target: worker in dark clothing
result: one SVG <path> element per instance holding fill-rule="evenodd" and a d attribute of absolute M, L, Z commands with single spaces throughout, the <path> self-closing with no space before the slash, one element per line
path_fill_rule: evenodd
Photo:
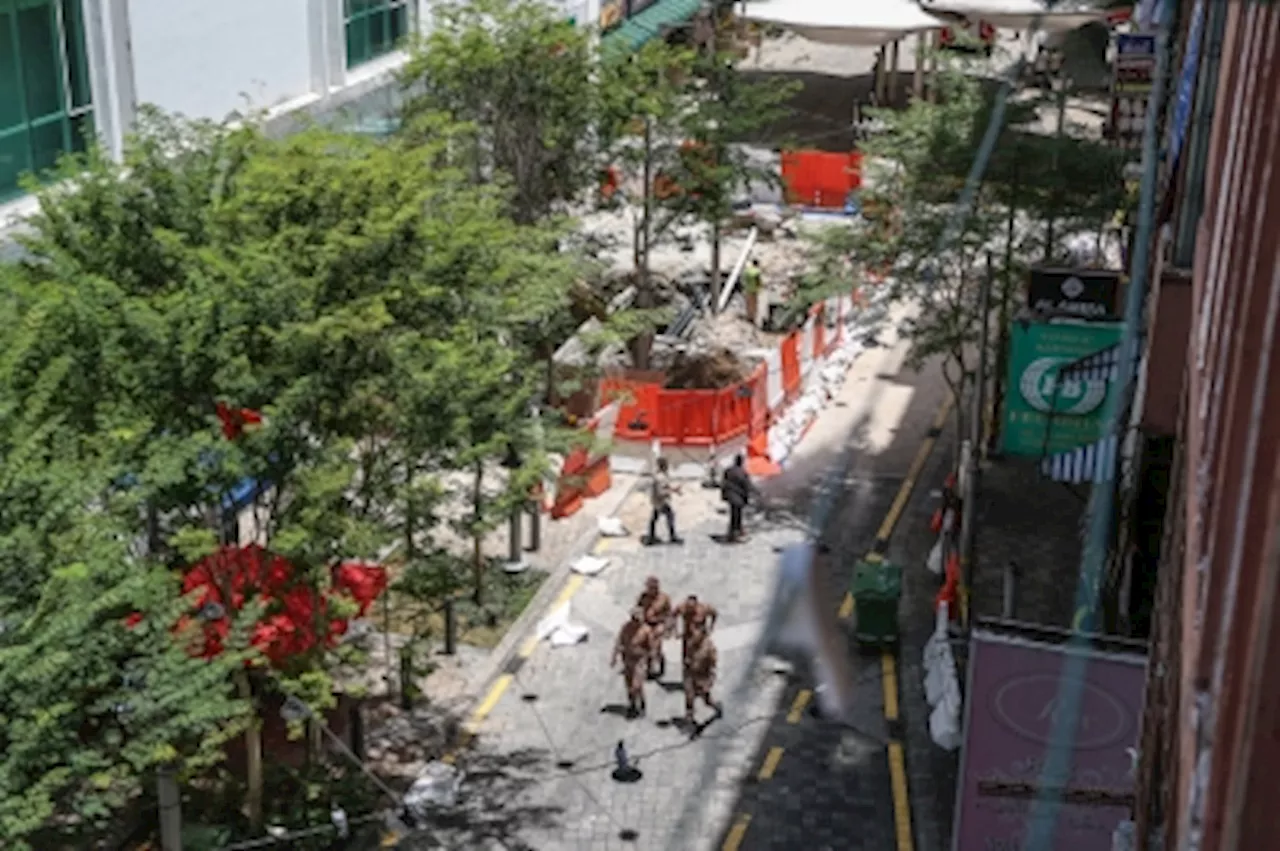
<path fill-rule="evenodd" d="M 727 469 L 722 478 L 722 497 L 728 503 L 730 516 L 727 541 L 731 543 L 745 540 L 746 536 L 743 530 L 743 513 L 750 500 L 754 487 L 745 468 L 744 455 L 738 454 L 735 458 L 733 466 Z"/>

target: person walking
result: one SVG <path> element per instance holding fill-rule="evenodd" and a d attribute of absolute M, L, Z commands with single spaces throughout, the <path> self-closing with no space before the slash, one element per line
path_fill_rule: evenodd
<path fill-rule="evenodd" d="M 714 627 L 718 614 L 717 610 L 709 604 L 701 602 L 695 594 L 691 594 L 676 608 L 675 614 L 681 623 L 682 653 L 682 662 L 684 669 L 689 667 L 690 655 L 698 636 L 702 634 L 710 634 Z"/>
<path fill-rule="evenodd" d="M 628 700 L 628 717 L 632 718 L 643 715 L 646 709 L 644 692 L 648 663 L 652 653 L 653 635 L 644 620 L 644 611 L 637 607 L 631 611 L 629 619 L 620 630 L 614 646 L 610 668 L 615 668 L 621 661 L 623 678 Z"/>
<path fill-rule="evenodd" d="M 732 543 L 747 540 L 743 528 L 743 514 L 754 488 L 749 475 L 745 468 L 745 460 L 743 454 L 738 454 L 735 458 L 732 466 L 725 471 L 722 478 L 722 496 L 729 506 L 729 526 L 726 538 L 727 542 Z"/>
<path fill-rule="evenodd" d="M 760 295 L 763 288 L 763 277 L 758 259 L 753 258 L 744 271 L 742 276 L 744 297 L 746 305 L 746 314 L 749 322 L 754 325 L 758 323 Z"/>
<path fill-rule="evenodd" d="M 657 544 L 657 526 L 660 516 L 665 516 L 670 542 L 674 544 L 683 543 L 682 539 L 677 535 L 674 511 L 671 502 L 672 494 L 680 492 L 680 488 L 672 483 L 667 459 L 660 457 L 657 461 L 651 484 L 651 501 L 652 509 L 649 527 L 649 533 L 645 543 L 650 544 Z"/>
<path fill-rule="evenodd" d="M 700 699 L 714 712 L 716 719 L 723 714 L 722 705 L 714 700 L 711 693 L 715 683 L 718 659 L 717 651 L 710 637 L 704 632 L 697 632 L 693 638 L 684 671 L 683 681 L 686 707 L 685 722 L 692 728 L 695 723 L 694 709 L 696 701 Z"/>
<path fill-rule="evenodd" d="M 644 590 L 637 600 L 636 607 L 643 611 L 645 623 L 649 629 L 651 640 L 651 653 L 648 663 L 648 675 L 650 679 L 660 679 L 665 673 L 665 656 L 663 651 L 662 642 L 674 620 L 675 615 L 670 596 L 662 591 L 657 577 L 651 575 L 646 581 Z"/>

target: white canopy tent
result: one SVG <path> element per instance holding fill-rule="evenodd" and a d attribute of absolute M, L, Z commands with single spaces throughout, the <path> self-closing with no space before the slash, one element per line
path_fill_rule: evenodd
<path fill-rule="evenodd" d="M 1028 30 L 1039 17 L 1039 29 L 1045 32 L 1061 32 L 1074 30 L 1093 22 L 1106 21 L 1106 11 L 1087 8 L 1066 2 L 1059 2 L 1052 11 L 1047 11 L 1045 0 L 920 0 L 920 7 L 927 12 L 958 15 L 974 20 L 984 21 L 997 28 L 1011 30 Z"/>
<path fill-rule="evenodd" d="M 861 2 L 846 0 L 748 0 L 742 17 L 751 21 L 779 26 L 809 40 L 821 43 L 861 47 L 879 47 L 911 34 L 941 28 L 945 24 L 937 18 L 928 14 L 913 0 L 868 0 Z"/>

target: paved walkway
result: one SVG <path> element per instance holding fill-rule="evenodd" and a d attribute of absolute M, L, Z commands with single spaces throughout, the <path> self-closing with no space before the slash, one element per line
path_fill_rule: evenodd
<path fill-rule="evenodd" d="M 745 848 L 892 848 L 893 815 L 883 743 L 885 730 L 878 661 L 867 661 L 858 675 L 866 682 L 855 731 L 837 730 L 800 711 L 800 723 L 786 722 L 803 681 L 770 664 L 751 666 L 775 583 L 779 549 L 808 537 L 807 518 L 824 475 L 834 470 L 844 498 L 833 517 L 829 566 L 839 573 L 870 545 L 937 407 L 936 382 L 920 393 L 900 371 L 905 349 L 896 344 L 861 356 L 837 400 L 816 423 L 782 475 L 765 484 L 771 507 L 769 516 L 748 515 L 749 543 L 729 546 L 716 541 L 726 524 L 717 493 L 688 482 L 674 504 L 685 545 L 639 546 L 649 510 L 642 495 L 632 495 L 618 513 L 633 535 L 601 544 L 610 565 L 597 578 L 571 579 L 561 596 L 571 600 L 572 618 L 590 628 L 589 641 L 569 649 L 527 644 L 477 709 L 477 738 L 458 763 L 468 773 L 465 813 L 439 837 L 446 847 L 527 849 L 712 849 L 735 840 Z M 721 697 L 743 682 L 742 699 L 693 738 L 676 722 L 684 712 L 678 682 L 678 644 L 668 644 L 669 682 L 649 685 L 647 718 L 626 720 L 621 677 L 607 666 L 614 635 L 648 575 L 656 575 L 676 600 L 692 591 L 718 608 Z M 613 781 L 613 748 L 621 739 L 643 774 L 636 783 Z M 736 840 L 726 839 L 726 830 L 749 813 L 752 821 Z M 767 778 L 758 780 L 764 760 L 775 762 Z M 782 742 L 784 750 L 777 758 L 768 756 Z"/>

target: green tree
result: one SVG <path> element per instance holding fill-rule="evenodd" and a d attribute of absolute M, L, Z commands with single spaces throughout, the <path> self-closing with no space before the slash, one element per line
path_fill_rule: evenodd
<path fill-rule="evenodd" d="M 794 306 L 799 309 L 846 288 L 855 274 L 890 273 L 896 296 L 916 305 L 903 330 L 912 345 L 912 364 L 940 357 L 948 384 L 957 401 L 974 376 L 981 325 L 991 318 L 981 313 L 979 293 L 987 270 L 986 255 L 993 254 L 995 279 L 989 308 L 1011 304 L 1030 262 L 1046 248 L 1035 222 L 1055 217 L 1064 232 L 1084 226 L 1094 228 L 1122 203 L 1117 156 L 1100 144 L 1070 137 L 1050 138 L 1028 130 L 1043 102 L 1030 97 L 1009 105 L 1001 142 L 960 228 L 955 228 L 957 202 L 991 116 L 992 98 L 963 60 L 943 57 L 935 83 L 937 98 L 913 101 L 905 111 L 876 110 L 885 130 L 862 144 L 866 169 L 863 194 L 864 222 L 853 228 L 834 227 L 811 233 L 811 264 Z M 992 341 L 997 362 L 1000 343 Z M 963 434 L 962 407 L 957 424 Z"/>
<path fill-rule="evenodd" d="M 466 0 L 432 5 L 433 22 L 428 35 L 416 44 L 402 77 L 410 95 L 403 114 L 409 135 L 422 133 L 434 140 L 435 116 L 443 114 L 464 125 L 459 137 L 466 140 L 464 160 L 477 178 L 509 180 L 511 212 L 517 222 L 530 225 L 553 211 L 558 203 L 575 199 L 599 177 L 593 147 L 597 98 L 593 71 L 595 61 L 589 32 L 572 24 L 558 8 L 541 0 Z"/>
<path fill-rule="evenodd" d="M 248 705 L 233 695 L 230 676 L 248 660 L 243 633 L 222 656 L 209 661 L 191 656 L 187 648 L 188 634 L 170 631 L 187 609 L 176 580 L 164 567 L 128 553 L 128 532 L 110 513 L 93 516 L 82 507 L 80 519 L 63 536 L 37 598 L 28 606 L 0 606 L 0 769 L 0 839 L 7 848 L 37 849 L 66 844 L 83 847 L 110 833 L 114 821 L 149 789 L 158 768 L 176 765 L 182 775 L 193 776 L 221 759 L 223 745 L 249 721 Z"/>

